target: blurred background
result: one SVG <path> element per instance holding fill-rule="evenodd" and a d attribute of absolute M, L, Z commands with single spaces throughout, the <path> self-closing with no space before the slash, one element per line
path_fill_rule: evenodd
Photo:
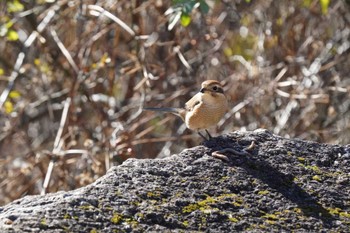
<path fill-rule="evenodd" d="M 207 79 L 217 79 L 225 85 L 225 90 L 230 101 L 230 110 L 216 128 L 210 130 L 213 136 L 237 130 L 254 130 L 262 127 L 280 136 L 340 144 L 350 144 L 350 1 L 304 0 L 288 1 L 220 0 L 175 0 L 171 1 L 153 0 L 82 0 L 78 1 L 58 0 L 2 0 L 0 4 L 0 206 L 25 195 L 70 190 L 89 184 L 104 174 L 111 166 L 121 164 L 126 158 L 162 158 L 200 144 L 201 138 L 186 128 L 179 118 L 172 115 L 141 111 L 143 106 L 159 107 L 164 106 L 180 107 L 199 90 L 201 82 Z"/>

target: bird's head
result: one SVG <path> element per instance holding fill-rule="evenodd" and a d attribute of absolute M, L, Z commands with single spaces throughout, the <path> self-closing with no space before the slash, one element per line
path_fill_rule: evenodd
<path fill-rule="evenodd" d="M 215 80 L 206 80 L 208 81 L 204 81 L 201 85 L 201 89 L 200 92 L 205 93 L 219 93 L 223 94 L 224 93 L 222 85 L 219 82 Z"/>

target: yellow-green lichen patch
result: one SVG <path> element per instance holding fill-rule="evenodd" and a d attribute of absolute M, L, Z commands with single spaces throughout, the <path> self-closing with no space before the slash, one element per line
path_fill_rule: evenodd
<path fill-rule="evenodd" d="M 227 176 L 222 176 L 220 180 L 221 181 L 225 181 L 229 179 L 231 177 Z"/>
<path fill-rule="evenodd" d="M 110 206 L 107 206 L 103 208 L 105 209 L 103 210 L 108 211 L 112 211 L 114 209 Z"/>
<path fill-rule="evenodd" d="M 95 207 L 91 205 L 86 204 L 84 205 L 79 206 L 79 209 L 86 210 L 91 210 L 95 209 Z"/>
<path fill-rule="evenodd" d="M 116 190 L 115 192 L 115 196 L 122 196 L 122 192 L 120 190 Z"/>
<path fill-rule="evenodd" d="M 133 218 L 123 218 L 122 221 L 126 223 L 126 224 L 131 226 L 132 228 L 136 228 L 136 226 L 140 223 Z"/>
<path fill-rule="evenodd" d="M 341 217 L 350 219 L 350 213 L 345 211 L 344 212 L 340 212 L 339 215 Z"/>
<path fill-rule="evenodd" d="M 161 195 L 159 192 L 155 191 L 151 192 L 147 192 L 146 196 L 151 199 L 159 199 Z"/>
<path fill-rule="evenodd" d="M 46 218 L 42 218 L 40 221 L 40 224 L 44 226 L 46 226 L 47 225 Z"/>
<path fill-rule="evenodd" d="M 98 233 L 98 232 L 94 227 L 91 231 L 90 229 L 90 233 Z"/>
<path fill-rule="evenodd" d="M 327 210 L 328 210 L 330 214 L 335 215 L 337 215 L 342 218 L 350 219 L 350 213 L 339 208 L 327 208 Z"/>
<path fill-rule="evenodd" d="M 278 220 L 279 219 L 278 215 L 274 214 L 265 214 L 265 215 L 261 217 L 271 220 Z"/>
<path fill-rule="evenodd" d="M 289 211 L 282 211 L 284 212 L 276 211 L 278 212 L 270 213 L 266 213 L 261 217 L 267 220 L 264 221 L 269 224 L 276 224 L 276 222 L 280 221 L 284 221 L 288 218 L 282 216 L 285 213 L 289 213 Z"/>
<path fill-rule="evenodd" d="M 301 214 L 302 212 L 301 208 L 296 208 L 298 207 L 294 208 L 293 207 L 293 212 L 298 213 L 296 214 Z"/>
<path fill-rule="evenodd" d="M 227 201 L 229 199 L 233 199 L 233 201 L 231 201 L 231 205 L 232 204 L 237 207 L 240 207 L 243 203 L 243 198 L 237 195 L 238 194 L 231 193 L 227 193 L 229 194 L 221 194 L 221 195 L 217 197 L 218 201 L 222 202 L 223 201 Z"/>
<path fill-rule="evenodd" d="M 267 229 L 267 226 L 263 225 L 264 224 L 260 224 L 257 226 L 261 229 Z M 254 230 L 256 228 L 251 229 Z"/>
<path fill-rule="evenodd" d="M 133 218 L 124 216 L 121 214 L 114 212 L 112 218 L 109 220 L 114 224 L 121 224 L 123 221 L 123 225 L 124 224 L 131 226 L 133 228 L 134 228 L 139 224 L 138 221 Z"/>
<path fill-rule="evenodd" d="M 199 209 L 200 208 L 199 204 L 190 204 L 186 206 L 182 209 L 183 214 L 184 213 L 190 213 L 194 211 Z"/>
<path fill-rule="evenodd" d="M 138 213 L 134 216 L 136 216 L 136 219 L 140 220 L 144 219 L 145 215 L 144 217 L 144 214 L 139 212 L 140 213 Z"/>
<path fill-rule="evenodd" d="M 262 190 L 258 192 L 258 195 L 266 195 L 270 192 L 267 190 Z"/>
<path fill-rule="evenodd" d="M 314 180 L 320 182 L 322 181 L 321 177 L 319 175 L 315 175 L 311 178 Z"/>
<path fill-rule="evenodd" d="M 242 198 L 237 196 L 237 194 L 222 194 L 222 195 L 215 197 L 207 196 L 206 199 L 199 201 L 195 203 L 192 203 L 184 207 L 182 210 L 183 213 L 189 213 L 194 211 L 199 210 L 205 213 L 210 213 L 213 211 L 219 210 L 216 208 L 211 207 L 211 204 L 220 203 L 228 199 L 234 199 L 233 203 L 231 200 L 232 204 L 237 207 L 241 206 L 243 202 Z"/>
<path fill-rule="evenodd" d="M 242 202 L 241 202 L 238 200 L 231 203 L 236 207 L 238 207 L 242 206 Z"/>
<path fill-rule="evenodd" d="M 233 217 L 228 217 L 229 221 L 233 222 L 234 223 L 239 222 L 239 220 L 237 218 Z"/>
<path fill-rule="evenodd" d="M 276 221 L 272 220 L 268 220 L 270 219 L 266 220 L 266 224 L 267 223 L 271 225 L 277 224 L 276 223 Z"/>
<path fill-rule="evenodd" d="M 72 218 L 70 214 L 67 213 L 64 215 L 64 219 L 71 219 Z"/>
<path fill-rule="evenodd" d="M 116 213 L 115 212 L 110 220 L 111 222 L 115 224 L 119 224 L 121 221 L 123 217 L 121 214 Z"/>
<path fill-rule="evenodd" d="M 308 170 L 312 170 L 313 171 L 317 174 L 322 174 L 322 172 L 318 166 L 314 165 L 310 166 L 310 165 L 304 167 L 308 169 Z"/>
<path fill-rule="evenodd" d="M 207 196 L 207 198 L 203 200 L 196 203 L 190 204 L 184 207 L 182 210 L 183 213 L 188 213 L 192 212 L 196 210 L 207 211 L 211 209 L 211 207 L 209 205 L 216 202 L 217 201 L 213 198 L 209 196 Z"/>
<path fill-rule="evenodd" d="M 188 221 L 184 221 L 182 222 L 183 226 L 187 228 L 189 226 L 189 222 Z"/>

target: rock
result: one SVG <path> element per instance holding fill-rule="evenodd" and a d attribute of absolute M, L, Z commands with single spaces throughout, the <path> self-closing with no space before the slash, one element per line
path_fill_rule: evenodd
<path fill-rule="evenodd" d="M 119 166 L 111 168 L 106 175 L 90 185 L 73 191 L 48 194 L 44 196 L 27 196 L 0 208 L 0 232 L 148 232 L 152 231 L 165 232 L 224 232 L 243 231 L 247 232 L 276 231 L 304 231 L 344 232 L 350 229 L 350 189 L 349 185 L 350 171 L 349 156 L 350 146 L 331 145 L 279 137 L 264 130 L 258 130 L 253 132 L 236 132 L 214 138 L 200 146 L 184 150 L 179 154 L 164 159 L 144 160 L 129 159 Z M 220 153 L 227 159 L 221 160 L 212 156 L 212 152 L 232 148 Z M 254 145 L 247 149 L 253 141 Z"/>

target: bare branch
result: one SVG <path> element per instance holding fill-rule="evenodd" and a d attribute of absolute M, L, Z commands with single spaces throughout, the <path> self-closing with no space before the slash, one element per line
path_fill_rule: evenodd
<path fill-rule="evenodd" d="M 80 73 L 79 72 L 79 69 L 77 65 L 74 61 L 72 57 L 69 52 L 59 38 L 55 30 L 51 29 L 50 31 L 53 38 L 57 44 L 57 45 L 60 49 L 63 54 L 66 58 L 69 63 L 72 67 L 76 74 Z"/>
<path fill-rule="evenodd" d="M 135 36 L 135 32 L 125 23 L 117 17 L 111 13 L 100 6 L 96 5 L 89 5 L 87 6 L 90 11 L 90 14 L 97 16 L 103 15 L 109 18 L 119 25 L 121 27 L 126 31 L 132 36 Z"/>

